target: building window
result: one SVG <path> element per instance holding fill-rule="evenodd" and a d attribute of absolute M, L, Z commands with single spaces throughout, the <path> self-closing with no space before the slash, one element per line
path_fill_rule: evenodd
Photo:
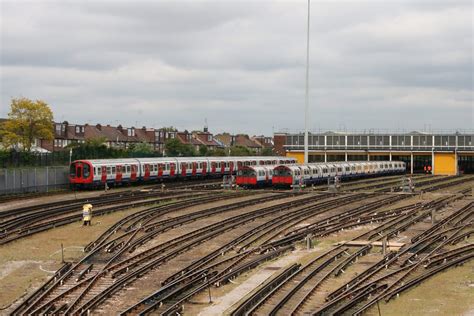
<path fill-rule="evenodd" d="M 209 134 L 208 136 L 208 140 L 210 143 L 213 139 L 212 135 Z"/>

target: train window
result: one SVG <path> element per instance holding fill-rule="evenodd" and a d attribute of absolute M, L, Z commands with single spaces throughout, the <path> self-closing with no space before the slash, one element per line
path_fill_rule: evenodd
<path fill-rule="evenodd" d="M 97 175 L 101 175 L 101 170 L 102 172 L 101 168 L 102 169 L 101 167 L 97 167 Z"/>
<path fill-rule="evenodd" d="M 115 174 L 116 172 L 116 167 L 112 167 L 112 174 Z"/>
<path fill-rule="evenodd" d="M 217 164 L 217 168 L 221 168 L 221 163 L 219 161 Z"/>
<path fill-rule="evenodd" d="M 154 166 L 154 171 L 157 172 L 158 170 L 158 166 L 156 163 Z"/>
<path fill-rule="evenodd" d="M 342 172 L 342 168 L 340 167 L 338 167 L 337 170 L 338 172 Z"/>
<path fill-rule="evenodd" d="M 188 169 L 192 169 L 192 164 L 190 163 L 188 163 L 187 166 Z"/>
<path fill-rule="evenodd" d="M 328 173 L 328 172 L 327 168 L 324 168 L 323 171 L 323 173 Z"/>
<path fill-rule="evenodd" d="M 346 167 L 345 170 L 347 172 L 351 171 L 350 170 L 350 167 Z"/>
<path fill-rule="evenodd" d="M 90 174 L 90 166 L 86 164 L 83 164 L 83 176 L 84 178 L 88 178 Z"/>
<path fill-rule="evenodd" d="M 111 173 L 111 167 L 107 167 L 107 174 L 110 175 Z"/>
<path fill-rule="evenodd" d="M 334 173 L 335 172 L 335 168 L 331 168 L 331 173 Z"/>
<path fill-rule="evenodd" d="M 93 167 L 94 175 L 94 176 L 97 175 L 97 171 L 96 167 Z"/>
<path fill-rule="evenodd" d="M 131 167 L 132 166 L 128 165 L 126 167 L 126 172 L 129 173 L 130 173 L 131 169 Z"/>

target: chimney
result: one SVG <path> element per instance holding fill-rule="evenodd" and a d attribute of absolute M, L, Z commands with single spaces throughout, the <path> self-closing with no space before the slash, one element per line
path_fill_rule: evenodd
<path fill-rule="evenodd" d="M 96 127 L 98 130 L 101 130 L 102 126 L 99 124 L 97 124 Z"/>
<path fill-rule="evenodd" d="M 206 134 L 208 132 L 208 128 L 206 125 L 203 130 Z"/>

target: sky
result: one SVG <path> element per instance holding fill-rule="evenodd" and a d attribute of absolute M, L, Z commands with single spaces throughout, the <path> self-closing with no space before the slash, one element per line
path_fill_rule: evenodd
<path fill-rule="evenodd" d="M 206 122 L 212 132 L 264 134 L 281 131 L 297 132 L 304 129 L 307 1 L 96 1 L 46 1 L 0 0 L 1 28 L 0 55 L 0 118 L 8 114 L 11 98 L 22 97 L 45 100 L 51 107 L 56 121 L 146 127 L 174 126 L 182 130 L 202 129 Z M 394 131 L 472 129 L 474 125 L 473 84 L 473 2 L 451 0 L 313 1 L 311 3 L 309 83 L 309 130 L 359 130 L 380 129 Z"/>

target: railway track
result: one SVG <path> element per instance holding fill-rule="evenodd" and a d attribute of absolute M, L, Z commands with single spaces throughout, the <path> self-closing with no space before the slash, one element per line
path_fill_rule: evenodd
<path fill-rule="evenodd" d="M 52 279 L 17 306 L 12 313 L 30 314 L 83 314 L 108 310 L 111 299 L 123 292 L 123 288 L 134 288 L 144 276 L 152 275 L 163 282 L 149 295 L 136 300 L 136 304 L 113 308 L 123 315 L 155 313 L 169 315 L 179 312 L 188 300 L 212 286 L 221 286 L 246 271 L 256 268 L 264 262 L 288 252 L 310 235 L 314 238 L 322 238 L 339 231 L 369 224 L 378 225 L 368 232 L 361 234 L 353 240 L 364 239 L 370 241 L 368 245 L 356 247 L 343 244 L 336 246 L 323 256 L 304 265 L 294 265 L 282 272 L 275 283 L 241 309 L 244 314 L 254 310 L 273 310 L 276 306 L 271 301 L 289 291 L 271 293 L 275 287 L 288 288 L 284 280 L 303 280 L 293 294 L 275 301 L 284 301 L 283 307 L 275 309 L 276 313 L 317 311 L 330 301 L 313 304 L 315 294 L 319 298 L 318 289 L 326 288 L 329 280 L 344 278 L 360 300 L 347 310 L 360 309 L 368 296 L 397 289 L 403 280 L 391 288 L 383 282 L 373 283 L 375 278 L 393 281 L 416 264 L 422 268 L 427 261 L 412 254 L 415 249 L 421 255 L 438 247 L 443 235 L 449 234 L 449 243 L 462 241 L 471 230 L 472 203 L 455 216 L 443 218 L 440 227 L 412 242 L 415 246 L 394 260 L 394 253 L 378 259 L 369 272 L 362 271 L 359 279 L 349 284 L 349 274 L 342 273 L 356 261 L 372 253 L 371 242 L 394 238 L 401 232 L 417 224 L 431 214 L 433 209 L 442 209 L 448 204 L 465 197 L 462 193 L 445 196 L 433 202 L 417 202 L 397 207 L 393 205 L 411 197 L 403 194 L 387 195 L 358 193 L 337 195 L 331 194 L 280 192 L 262 192 L 250 194 L 246 191 L 232 194 L 233 201 L 224 193 L 202 194 L 189 199 L 176 201 L 172 204 L 154 206 L 125 217 L 84 248 L 87 253 L 78 263 L 65 266 Z M 457 260 L 470 254 L 470 247 L 451 251 L 442 246 L 433 255 L 439 255 L 431 265 L 434 270 L 444 266 L 445 257 Z M 386 264 L 393 265 L 393 273 L 390 277 L 381 273 Z M 328 312 L 342 307 L 347 301 L 342 300 L 329 307 Z M 335 294 L 334 299 L 348 295 L 345 289 Z M 253 306 L 268 295 L 266 300 L 257 307 Z M 162 272 L 174 264 L 173 272 Z M 220 201 L 220 206 L 205 206 Z M 422 276 L 413 274 L 413 280 Z"/>
<path fill-rule="evenodd" d="M 472 259 L 474 255 L 474 248 L 470 245 L 448 250 L 443 250 L 448 244 L 459 243 L 472 233 L 473 202 L 468 202 L 427 231 L 413 238 L 411 243 L 397 253 L 391 252 L 345 282 L 336 290 L 330 291 L 326 288 L 318 293 L 317 289 L 325 286 L 325 280 L 337 278 L 347 266 L 361 256 L 370 252 L 370 242 L 363 246 L 347 246 L 343 243 L 325 252 L 304 265 L 296 264 L 284 270 L 235 308 L 232 315 L 266 314 L 271 315 L 309 314 L 316 315 L 334 315 L 354 313 L 360 314 L 381 299 L 389 300 L 401 292 L 439 272 Z M 454 196 L 444 197 L 428 203 L 418 203 L 383 212 L 377 212 L 376 216 L 369 216 L 375 221 L 381 221 L 382 224 L 371 230 L 358 236 L 352 240 L 362 240 L 377 241 L 396 236 L 402 231 L 414 225 L 431 214 L 432 209 L 439 209 L 464 197 Z M 365 301 L 375 295 L 377 296 L 364 305 Z M 320 293 L 330 293 L 323 298 Z M 326 282 L 336 284 L 341 281 Z"/>
<path fill-rule="evenodd" d="M 43 312 L 53 305 L 57 308 L 64 300 L 68 305 L 66 312 L 80 311 L 84 308 L 90 308 L 89 304 L 94 305 L 93 294 L 98 292 L 103 293 L 114 292 L 119 284 L 124 285 L 138 277 L 147 271 L 172 258 L 187 251 L 191 248 L 222 232 L 239 226 L 261 216 L 262 209 L 255 211 L 250 214 L 243 214 L 231 218 L 223 224 L 222 223 L 190 232 L 177 239 L 173 239 L 158 245 L 153 248 L 124 260 L 119 260 L 128 250 L 132 251 L 149 241 L 151 237 L 170 229 L 176 225 L 179 226 L 197 220 L 197 215 L 204 219 L 212 213 L 216 214 L 236 210 L 245 206 L 258 204 L 261 199 L 254 199 L 210 209 L 205 209 L 201 212 L 194 213 L 152 223 L 149 218 L 145 219 L 151 224 L 141 226 L 125 237 L 126 242 L 116 247 L 106 247 L 111 244 L 101 240 L 89 252 L 81 261 L 71 268 L 69 273 L 53 285 L 41 292 L 41 294 L 32 304 L 20 305 L 16 312 Z M 304 203 L 315 197 L 306 197 L 297 202 L 289 203 L 271 208 L 268 212 L 277 212 L 288 208 L 295 203 Z M 96 260 L 90 273 L 82 273 L 86 277 L 78 283 L 74 280 L 79 279 L 76 275 L 84 271 L 92 260 Z M 290 195 L 285 193 L 271 196 L 274 201 Z M 124 273 L 119 268 L 127 266 L 129 270 Z M 57 294 L 52 289 L 58 289 L 62 294 Z M 70 298 L 71 293 L 75 293 L 75 299 Z M 133 266 L 133 272 L 129 269 Z M 94 292 L 90 291 L 94 286 Z M 116 272 L 113 276 L 111 272 Z M 217 229 L 218 225 L 221 230 Z"/>
<path fill-rule="evenodd" d="M 39 232 L 82 220 L 81 206 L 77 205 L 56 207 L 29 212 L 25 212 L 24 215 L 19 216 L 5 220 L 0 223 L 0 244 L 5 244 Z M 151 194 L 134 196 L 116 197 L 112 199 L 105 199 L 98 201 L 94 206 L 98 208 L 94 210 L 94 216 L 98 216 L 130 208 L 163 203 L 169 203 L 178 200 L 187 199 L 195 197 L 205 197 L 208 193 L 193 193 L 195 194 L 183 193 L 167 192 L 154 195 Z"/>

